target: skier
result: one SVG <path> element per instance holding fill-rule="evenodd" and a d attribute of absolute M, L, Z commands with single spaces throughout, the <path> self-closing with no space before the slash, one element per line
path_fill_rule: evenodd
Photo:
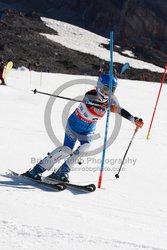
<path fill-rule="evenodd" d="M 54 150 L 49 154 L 32 169 L 26 172 L 25 175 L 32 178 L 36 179 L 40 179 L 43 172 L 51 169 L 56 162 L 67 157 L 63 164 L 58 170 L 53 172 L 49 177 L 60 181 L 69 182 L 69 174 L 70 170 L 75 163 L 78 158 L 82 156 L 84 152 L 88 149 L 92 140 L 92 136 L 96 128 L 97 121 L 105 115 L 108 104 L 109 91 L 110 75 L 105 73 L 103 73 L 98 79 L 96 88 L 91 90 L 86 93 L 82 101 L 76 110 L 72 113 L 68 119 L 65 131 L 64 144 L 60 147 Z M 117 87 L 118 83 L 116 78 L 112 76 L 112 87 L 111 106 L 110 111 L 119 114 L 123 117 L 134 123 L 137 127 L 142 128 L 143 124 L 143 120 L 133 116 L 126 110 L 118 105 L 114 97 L 114 93 Z M 72 152 L 73 149 L 77 140 L 80 142 L 80 146 L 76 150 Z"/>
<path fill-rule="evenodd" d="M 3 77 L 4 67 L 4 63 L 5 62 L 1 61 L 0 66 L 0 75 L 1 85 L 6 85 L 5 81 Z"/>

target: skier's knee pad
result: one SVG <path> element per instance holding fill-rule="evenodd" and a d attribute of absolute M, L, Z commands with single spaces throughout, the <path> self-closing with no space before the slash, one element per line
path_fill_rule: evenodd
<path fill-rule="evenodd" d="M 76 162 L 78 158 L 82 156 L 86 156 L 87 155 L 87 151 L 85 154 L 85 151 L 89 148 L 90 144 L 91 143 L 85 143 L 81 145 L 71 154 L 70 158 L 69 156 L 65 163 L 71 168 Z"/>
<path fill-rule="evenodd" d="M 71 154 L 72 154 L 72 150 L 69 147 L 65 146 L 61 146 L 57 148 L 50 153 L 48 153 L 48 156 L 47 156 L 42 160 L 39 162 L 39 165 L 46 169 L 46 170 L 50 170 L 53 166 L 54 164 L 63 159 L 67 157 Z"/>
<path fill-rule="evenodd" d="M 82 155 L 83 157 L 83 155 L 88 148 L 90 147 L 90 143 L 85 143 L 81 145 L 72 153 L 77 154 L 79 154 L 81 156 Z"/>

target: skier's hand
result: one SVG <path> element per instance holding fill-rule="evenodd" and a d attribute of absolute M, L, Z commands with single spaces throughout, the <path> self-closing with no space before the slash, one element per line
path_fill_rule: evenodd
<path fill-rule="evenodd" d="M 143 120 L 141 118 L 135 117 L 134 118 L 134 122 L 137 128 L 142 128 L 144 124 Z"/>

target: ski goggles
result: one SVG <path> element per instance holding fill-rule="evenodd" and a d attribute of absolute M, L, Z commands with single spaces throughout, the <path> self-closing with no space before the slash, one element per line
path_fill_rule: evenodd
<path fill-rule="evenodd" d="M 107 85 L 100 83 L 102 82 L 98 82 L 97 87 L 100 93 L 101 94 L 106 97 L 108 97 L 110 93 L 109 85 L 108 87 Z M 112 86 L 112 94 L 115 92 L 116 88 L 116 86 Z"/>

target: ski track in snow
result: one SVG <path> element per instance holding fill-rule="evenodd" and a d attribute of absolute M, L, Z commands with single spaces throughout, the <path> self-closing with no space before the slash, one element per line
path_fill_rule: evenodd
<path fill-rule="evenodd" d="M 71 232 L 71 233 L 56 229 L 48 227 L 21 225 L 15 224 L 9 221 L 4 220 L 0 220 L 1 236 L 1 242 L 2 246 L 1 250 L 8 250 L 15 249 L 19 250 L 24 249 L 24 250 L 29 249 L 34 249 L 34 244 L 36 250 L 41 249 L 66 249 L 70 250 L 87 249 L 95 249 L 100 250 L 104 248 L 107 249 L 118 249 L 131 250 L 129 249 L 138 250 L 142 249 L 147 250 L 164 250 L 161 248 L 157 248 L 150 246 L 117 240 L 113 240 L 105 238 L 92 236 L 92 235 L 81 234 L 76 232 Z M 12 237 L 6 242 L 6 232 L 12 233 Z M 49 247 L 47 246 L 49 241 Z M 75 245 L 77 241 L 77 246 Z"/>

